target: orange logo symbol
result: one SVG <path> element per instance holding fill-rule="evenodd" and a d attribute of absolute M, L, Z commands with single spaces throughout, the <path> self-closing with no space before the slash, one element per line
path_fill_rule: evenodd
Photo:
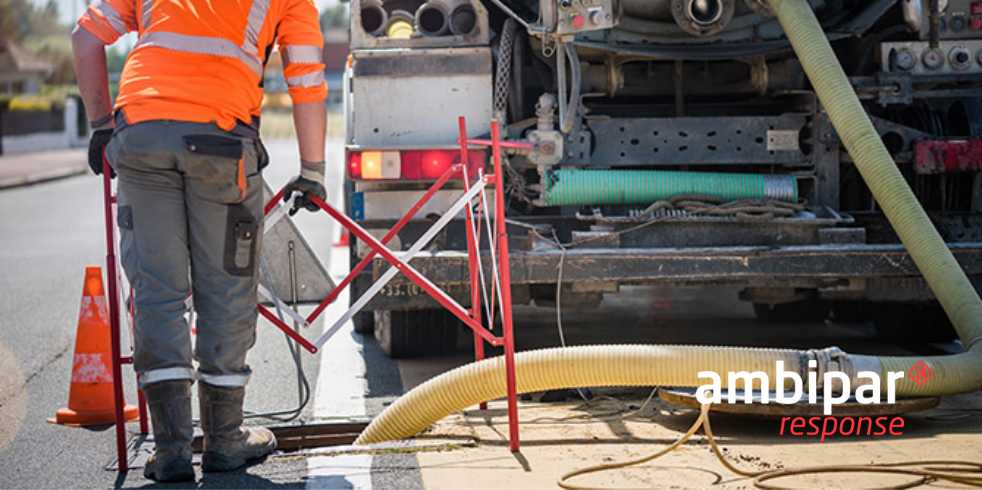
<path fill-rule="evenodd" d="M 909 374 L 912 380 L 919 385 L 923 385 L 933 376 L 933 372 L 929 366 L 923 361 L 920 361 L 914 365 L 909 372 Z"/>

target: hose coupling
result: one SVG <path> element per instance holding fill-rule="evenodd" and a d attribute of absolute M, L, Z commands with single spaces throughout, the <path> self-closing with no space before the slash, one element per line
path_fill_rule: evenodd
<path fill-rule="evenodd" d="M 862 355 L 850 355 L 837 347 L 833 346 L 823 349 L 814 349 L 803 352 L 805 371 L 802 375 L 806 390 L 813 381 L 817 392 L 824 389 L 826 378 L 825 374 L 829 372 L 841 372 L 848 378 L 850 386 L 854 391 L 855 387 L 870 384 L 871 380 L 868 376 L 860 377 L 859 373 L 871 372 L 880 377 L 882 369 L 878 357 Z M 840 395 L 844 389 L 843 384 L 840 378 L 834 376 L 830 378 L 832 392 Z M 814 377 L 810 376 L 814 372 Z"/>

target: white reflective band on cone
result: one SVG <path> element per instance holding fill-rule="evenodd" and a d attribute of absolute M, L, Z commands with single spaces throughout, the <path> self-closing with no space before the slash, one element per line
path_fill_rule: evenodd
<path fill-rule="evenodd" d="M 325 80 L 323 71 L 319 70 L 309 74 L 286 78 L 286 82 L 289 87 L 312 87 L 321 85 Z"/>

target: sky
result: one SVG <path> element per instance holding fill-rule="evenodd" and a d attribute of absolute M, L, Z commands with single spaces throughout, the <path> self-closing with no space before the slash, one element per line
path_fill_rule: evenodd
<path fill-rule="evenodd" d="M 74 24 L 78 17 L 84 11 L 88 4 L 87 0 L 53 0 L 58 6 L 59 13 L 62 23 L 70 24 Z M 338 0 L 314 0 L 319 10 L 323 12 L 326 9 L 338 3 Z M 46 5 L 49 0 L 29 0 L 34 4 L 40 6 Z"/>

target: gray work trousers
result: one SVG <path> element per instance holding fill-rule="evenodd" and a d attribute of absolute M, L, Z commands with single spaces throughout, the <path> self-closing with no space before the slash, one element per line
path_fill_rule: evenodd
<path fill-rule="evenodd" d="M 107 148 L 107 155 L 118 176 L 118 225 L 120 230 L 121 262 L 134 291 L 135 315 L 135 369 L 140 375 L 140 386 L 167 380 L 196 378 L 216 386 L 236 387 L 245 385 L 251 372 L 245 357 L 256 338 L 258 261 L 261 245 L 263 211 L 262 186 L 258 160 L 265 155 L 258 141 L 234 136 L 211 124 L 165 121 L 148 121 L 127 126 L 116 133 Z M 199 363 L 196 373 L 192 361 L 192 342 L 185 314 L 188 295 L 192 296 L 197 318 L 193 358 Z"/>

